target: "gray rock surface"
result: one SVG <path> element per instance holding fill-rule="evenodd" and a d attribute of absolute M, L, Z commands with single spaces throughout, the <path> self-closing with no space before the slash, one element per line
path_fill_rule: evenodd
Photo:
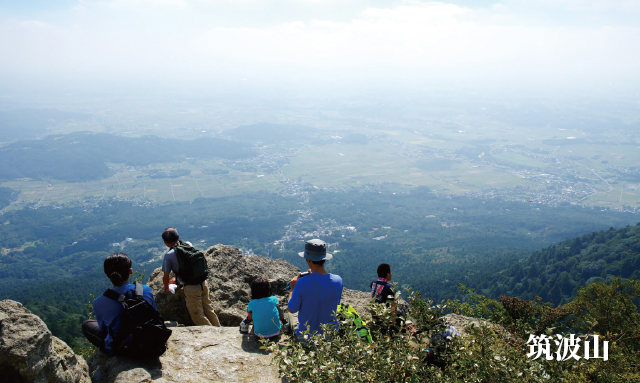
<path fill-rule="evenodd" d="M 245 256 L 235 247 L 218 244 L 207 249 L 205 254 L 210 272 L 208 280 L 211 299 L 214 303 L 214 309 L 220 321 L 223 326 L 238 326 L 247 314 L 247 307 L 250 300 L 250 283 L 258 277 L 269 280 L 274 294 L 281 302 L 281 313 L 286 309 L 286 298 L 289 293 L 285 289 L 288 282 L 301 271 L 298 268 L 281 259 L 273 259 L 257 255 Z M 163 291 L 162 272 L 159 267 L 151 275 L 148 284 L 154 293 L 160 314 L 168 321 L 174 321 L 190 327 L 193 323 L 186 309 L 186 305 L 183 291 L 179 288 L 175 295 Z M 363 292 L 345 289 L 343 293 L 343 302 L 352 304 L 360 314 L 365 313 L 369 295 Z"/>
<path fill-rule="evenodd" d="M 90 379 L 87 364 L 83 358 L 74 354 L 72 350 L 61 340 L 53 336 L 41 319 L 17 302 L 3 299 L 0 303 L 0 379 L 4 382 L 68 382 L 89 383 Z"/>
<path fill-rule="evenodd" d="M 454 326 L 463 337 L 468 334 L 468 328 L 472 326 L 478 327 L 483 326 L 487 326 L 491 328 L 501 336 L 503 340 L 512 343 L 518 343 L 524 346 L 525 340 L 516 337 L 502 326 L 488 321 L 471 317 L 451 313 L 444 316 L 449 324 Z"/>
<path fill-rule="evenodd" d="M 491 325 L 490 323 L 485 321 L 479 320 L 475 318 L 452 313 L 444 316 L 449 324 L 455 327 L 462 336 L 465 336 L 467 332 L 466 329 L 467 326 L 475 325 L 477 327 L 481 325 Z"/>
<path fill-rule="evenodd" d="M 172 383 L 237 382 L 283 382 L 275 366 L 270 365 L 271 355 L 258 348 L 262 345 L 253 335 L 241 334 L 236 327 L 227 327 L 193 326 L 173 328 L 173 334 L 169 340 L 167 352 L 159 358 L 148 360 L 134 360 L 123 357 L 110 357 L 98 352 L 89 361 L 92 381 L 96 383 L 143 382 Z"/>

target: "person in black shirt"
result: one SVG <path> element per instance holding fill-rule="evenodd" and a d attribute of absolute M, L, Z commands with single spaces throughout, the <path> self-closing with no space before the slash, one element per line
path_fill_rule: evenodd
<path fill-rule="evenodd" d="M 379 265 L 377 269 L 378 279 L 371 282 L 370 286 L 371 288 L 371 297 L 374 298 L 375 296 L 376 303 L 386 303 L 390 301 L 393 303 L 394 302 L 395 292 L 393 291 L 393 287 L 389 282 L 392 277 L 390 266 L 389 264 L 384 263 Z"/>
<path fill-rule="evenodd" d="M 384 304 L 392 309 L 391 313 L 395 323 L 388 325 L 384 325 L 382 318 L 381 318 L 372 313 L 372 318 L 376 327 L 380 327 L 380 333 L 384 335 L 388 332 L 391 334 L 398 332 L 402 324 L 402 319 L 397 317 L 397 306 L 395 300 L 395 292 L 392 285 L 388 282 L 392 279 L 391 269 L 389 264 L 383 263 L 378 266 L 377 271 L 378 279 L 371 282 L 370 286 L 371 290 L 371 297 L 375 298 L 375 302 L 379 304 Z"/>

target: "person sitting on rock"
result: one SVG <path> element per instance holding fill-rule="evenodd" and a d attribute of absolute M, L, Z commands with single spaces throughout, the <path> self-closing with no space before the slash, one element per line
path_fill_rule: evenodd
<path fill-rule="evenodd" d="M 248 325 L 252 320 L 254 325 L 253 332 L 255 336 L 261 336 L 265 338 L 277 337 L 280 333 L 281 325 L 279 314 L 277 297 L 273 296 L 270 283 L 266 279 L 258 278 L 251 283 L 251 299 L 248 305 L 248 316 L 241 324 L 240 331 L 244 333 L 248 332 Z"/>
<path fill-rule="evenodd" d="M 324 267 L 325 261 L 331 259 L 332 255 L 326 252 L 326 243 L 319 239 L 313 239 L 306 242 L 304 251 L 298 254 L 305 259 L 309 268 L 307 273 L 300 273 L 290 281 L 290 289 L 288 307 L 291 313 L 298 313 L 297 324 L 294 315 L 289 315 L 289 322 L 299 340 L 304 340 L 303 334 L 307 329 L 310 334 L 316 333 L 323 334 L 321 324 L 334 323 L 336 327 L 340 325 L 335 318 L 335 314 L 337 307 L 340 302 L 343 289 L 343 282 L 340 276 L 328 273 Z"/>
<path fill-rule="evenodd" d="M 83 322 L 82 327 L 82 331 L 86 338 L 94 345 L 107 353 L 112 354 L 112 345 L 115 335 L 121 326 L 120 315 L 123 309 L 122 304 L 104 295 L 102 295 L 94 300 L 93 305 L 95 320 L 88 320 Z M 134 271 L 131 269 L 132 262 L 125 253 L 113 253 L 106 258 L 104 262 L 104 272 L 114 286 L 112 290 L 122 295 L 132 294 L 135 289 L 135 285 L 127 282 Z M 143 285 L 143 298 L 157 310 L 157 308 L 152 291 L 147 285 Z"/>
<path fill-rule="evenodd" d="M 388 308 L 391 303 L 395 307 L 394 303 L 395 295 L 393 287 L 389 282 L 392 277 L 390 264 L 382 263 L 377 268 L 378 279 L 371 282 L 370 286 L 371 290 L 371 297 L 375 298 L 375 303 L 386 304 Z"/>
<path fill-rule="evenodd" d="M 175 228 L 168 228 L 163 231 L 162 236 L 165 245 L 171 249 L 164 255 L 163 265 L 162 263 L 164 291 L 169 293 L 170 276 L 171 270 L 177 275 L 177 281 L 184 286 L 184 292 L 187 308 L 191 318 L 196 325 L 201 326 L 221 326 L 218 319 L 209 296 L 209 290 L 206 278 L 203 282 L 196 284 L 185 284 L 185 281 L 181 278 L 179 264 L 175 247 L 180 244 L 178 232 Z M 184 242 L 190 246 L 191 242 Z"/>
<path fill-rule="evenodd" d="M 371 297 L 375 299 L 375 303 L 380 304 L 384 304 L 387 308 L 391 308 L 392 312 L 391 313 L 396 323 L 395 326 L 391 325 L 389 329 L 382 325 L 382 319 L 372 313 L 372 318 L 376 326 L 380 326 L 380 333 L 384 335 L 388 331 L 391 333 L 397 332 L 402 324 L 402 320 L 396 317 L 397 315 L 397 306 L 395 300 L 395 293 L 393 287 L 389 282 L 392 277 L 390 264 L 382 263 L 377 268 L 378 279 L 373 281 L 370 283 Z"/>

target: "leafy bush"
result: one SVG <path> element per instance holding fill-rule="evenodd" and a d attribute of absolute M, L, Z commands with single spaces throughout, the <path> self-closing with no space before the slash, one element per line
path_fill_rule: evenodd
<path fill-rule="evenodd" d="M 283 377 L 292 382 L 504 382 L 620 382 L 639 381 L 640 315 L 638 308 L 640 293 L 640 282 L 615 279 L 610 284 L 596 283 L 580 290 L 576 299 L 568 305 L 555 308 L 538 300 L 530 301 L 504 296 L 498 301 L 489 299 L 470 290 L 464 301 L 446 301 L 438 305 L 418 294 L 409 293 L 410 315 L 419 334 L 413 335 L 403 324 L 397 325 L 390 308 L 372 303 L 369 308 L 378 320 L 371 330 L 375 340 L 370 344 L 361 340 L 356 334 L 353 320 L 342 321 L 339 332 L 329 326 L 324 327 L 325 336 L 311 336 L 307 343 L 298 342 L 292 335 L 279 344 L 265 343 L 265 347 L 273 353 L 273 360 Z M 561 328 L 567 332 L 576 331 L 581 342 L 591 335 L 601 335 L 601 340 L 609 341 L 609 359 L 569 359 L 564 361 L 527 357 L 530 347 L 520 336 L 527 334 L 559 334 Z M 450 311 L 492 320 L 481 320 L 462 329 L 464 337 L 442 339 L 442 331 L 448 327 L 444 314 Z M 391 335 L 380 331 L 394 325 L 399 330 Z M 427 358 L 426 349 L 435 349 L 435 359 Z"/>
<path fill-rule="evenodd" d="M 584 367 L 583 373 L 588 380 L 598 382 L 623 382 L 640 381 L 640 281 L 624 280 L 618 277 L 612 279 L 609 284 L 602 282 L 594 283 L 578 291 L 578 297 L 565 306 L 574 314 L 571 324 L 574 328 L 583 333 L 596 334 L 609 341 L 609 361 L 597 360 Z"/>
<path fill-rule="evenodd" d="M 562 375 L 548 368 L 545 364 L 527 359 L 522 346 L 514 346 L 503 341 L 500 335 L 489 326 L 472 327 L 464 338 L 447 339 L 441 343 L 434 341 L 446 326 L 442 307 L 433 307 L 433 302 L 415 294 L 410 297 L 412 316 L 416 319 L 415 327 L 423 331 L 414 337 L 404 326 L 399 326 L 399 331 L 391 335 L 384 335 L 379 331 L 396 323 L 390 308 L 373 304 L 369 307 L 381 321 L 371 329 L 376 341 L 370 344 L 362 341 L 356 334 L 353 322 L 348 320 L 341 323 L 341 330 L 337 331 L 329 326 L 324 326 L 325 336 L 310 336 L 308 343 L 299 342 L 292 336 L 284 340 L 284 346 L 268 342 L 265 348 L 270 350 L 282 376 L 292 382 L 417 382 L 429 381 L 448 382 L 469 381 L 486 382 L 547 381 L 548 377 Z M 428 347 L 436 350 L 436 359 L 427 362 L 425 351 Z"/>
<path fill-rule="evenodd" d="M 395 325 L 395 319 L 390 308 L 372 303 L 371 309 L 378 317 L 377 325 L 372 327 L 371 332 L 375 339 L 373 343 L 368 343 L 360 338 L 355 331 L 356 327 L 352 320 L 342 321 L 340 331 L 329 325 L 323 325 L 324 335 L 309 335 L 309 339 L 306 343 L 297 341 L 293 335 L 284 340 L 284 347 L 270 342 L 266 346 L 273 354 L 273 358 L 283 376 L 291 382 L 358 382 L 381 381 L 423 381 L 438 374 L 440 369 L 432 365 L 423 363 L 424 354 L 408 332 L 399 332 L 392 335 L 383 335 L 381 331 Z"/>
<path fill-rule="evenodd" d="M 529 334 L 541 334 L 546 333 L 549 328 L 554 327 L 555 331 L 559 330 L 561 325 L 561 321 L 569 315 L 570 311 L 563 307 L 552 308 L 551 303 L 542 303 L 540 297 L 535 297 L 535 300 L 525 300 L 515 297 L 510 297 L 502 295 L 499 299 L 500 304 L 504 307 L 506 314 L 501 324 L 508 326 L 508 328 L 515 336 L 525 337 Z"/>

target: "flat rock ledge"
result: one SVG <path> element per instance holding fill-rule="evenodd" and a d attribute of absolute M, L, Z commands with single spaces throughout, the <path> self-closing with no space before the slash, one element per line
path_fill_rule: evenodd
<path fill-rule="evenodd" d="M 140 383 L 145 382 L 168 383 L 241 382 L 252 382 L 281 383 L 286 381 L 279 377 L 276 366 L 271 365 L 271 355 L 264 350 L 260 350 L 261 344 L 254 336 L 240 333 L 237 327 L 221 327 L 200 326 L 196 327 L 174 327 L 172 336 L 169 340 L 167 352 L 159 358 L 144 360 L 135 360 L 123 357 L 110 357 L 97 351 L 89 360 L 90 373 L 92 382 L 99 383 Z"/>

